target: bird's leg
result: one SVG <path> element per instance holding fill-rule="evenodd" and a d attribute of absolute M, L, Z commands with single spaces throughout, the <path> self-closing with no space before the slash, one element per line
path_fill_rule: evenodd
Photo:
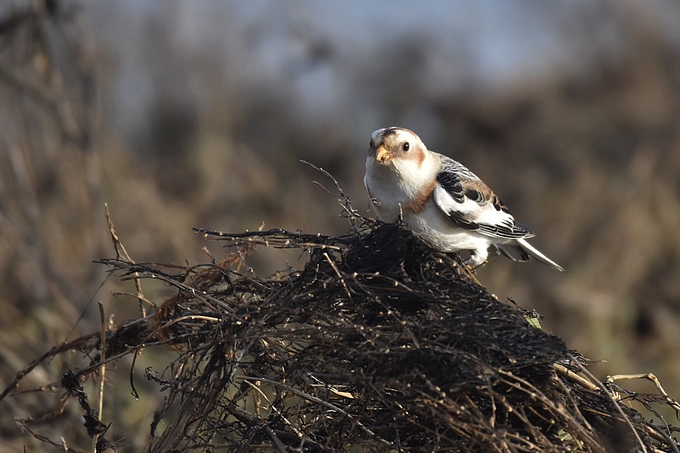
<path fill-rule="evenodd" d="M 472 271 L 482 266 L 488 262 L 488 250 L 472 250 L 469 258 L 463 261 Z"/>
<path fill-rule="evenodd" d="M 475 266 L 472 262 L 475 257 L 471 253 L 471 256 L 463 261 L 465 268 L 467 272 L 467 276 L 475 283 L 480 286 L 483 286 L 476 277 L 475 274 L 475 269 L 480 266 Z"/>

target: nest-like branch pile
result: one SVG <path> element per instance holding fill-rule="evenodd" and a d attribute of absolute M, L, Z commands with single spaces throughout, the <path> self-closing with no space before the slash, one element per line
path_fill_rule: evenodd
<path fill-rule="evenodd" d="M 122 325 L 106 335 L 106 358 L 110 361 L 158 343 L 176 349 L 178 356 L 165 370 L 147 371 L 146 377 L 164 387 L 166 399 L 151 422 L 150 452 L 189 451 L 359 452 L 364 451 L 557 452 L 678 451 L 668 428 L 662 433 L 638 413 L 615 401 L 604 388 L 588 387 L 569 376 L 578 366 L 561 340 L 527 323 L 527 313 L 511 303 L 500 302 L 477 283 L 458 259 L 435 251 L 402 227 L 358 219 L 348 235 L 337 238 L 273 230 L 232 235 L 201 231 L 234 247 L 228 260 L 187 268 L 141 265 L 120 257 L 101 261 L 125 279 L 158 278 L 178 288 L 177 294 L 159 304 L 154 314 Z M 269 279 L 258 278 L 243 262 L 252 246 L 297 247 L 310 255 L 303 270 L 292 269 Z M 90 368 L 68 372 L 61 384 L 82 402 L 81 379 L 97 369 L 99 358 L 95 357 Z M 69 347 L 95 351 L 100 343 L 95 335 Z M 90 418 L 92 432 L 106 431 Z M 100 450 L 108 445 L 100 439 Z"/>

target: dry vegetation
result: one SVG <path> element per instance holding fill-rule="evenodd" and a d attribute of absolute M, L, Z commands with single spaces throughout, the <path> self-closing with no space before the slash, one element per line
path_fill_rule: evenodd
<path fill-rule="evenodd" d="M 150 306 L 151 312 L 117 326 L 108 326 L 102 315 L 102 335 L 90 334 L 52 349 L 19 373 L 0 397 L 14 396 L 20 406 L 23 392 L 14 391 L 24 376 L 43 362 L 73 350 L 90 359 L 83 366 L 65 371 L 59 384 L 32 392 L 52 392 L 67 405 L 69 396 L 79 402 L 95 451 L 121 447 L 122 441 L 115 422 L 102 423 L 83 384 L 90 378 L 101 383 L 97 401 L 107 397 L 104 384 L 106 369 L 128 356 L 136 357 L 147 349 L 164 344 L 175 356 L 160 372 L 147 368 L 144 377 L 161 388 L 165 398 L 153 414 L 147 452 L 188 451 L 348 451 L 611 452 L 678 452 L 678 443 L 672 438 L 679 428 L 667 423 L 655 408 L 665 405 L 680 414 L 680 405 L 659 387 L 660 394 L 632 394 L 612 381 L 603 386 L 584 369 L 587 362 L 556 337 L 538 329 L 532 313 L 509 303 L 501 303 L 480 285 L 461 261 L 433 250 L 399 224 L 383 224 L 362 218 L 345 199 L 341 200 L 353 227 L 345 236 L 333 237 L 275 230 L 234 234 L 198 230 L 208 236 L 225 242 L 232 252 L 227 259 L 189 267 L 136 263 L 129 258 L 111 225 L 117 258 L 101 260 L 116 276 L 137 282 L 138 293 L 130 297 Z M 292 248 L 309 256 L 303 270 L 289 269 L 267 280 L 256 275 L 245 261 L 256 247 Z M 68 438 L 59 443 L 35 431 L 63 412 L 64 404 L 37 420 L 19 420 L 19 426 L 38 440 L 72 452 Z M 178 291 L 164 301 L 145 298 L 141 282 L 147 279 L 160 280 Z M 621 402 L 633 399 L 662 421 L 656 424 Z M 134 359 L 129 372 L 133 396 L 137 396 Z"/>
<path fill-rule="evenodd" d="M 154 411 L 164 416 L 151 442 L 201 442 L 173 434 L 166 426 L 180 428 L 185 421 L 166 416 L 185 398 L 172 379 L 198 380 L 215 351 L 245 351 L 242 341 L 266 334 L 258 323 L 238 342 L 226 319 L 241 304 L 212 279 L 279 285 L 308 278 L 307 257 L 328 280 L 341 275 L 338 297 L 356 299 L 367 282 L 353 278 L 343 253 L 365 235 L 345 236 L 346 223 L 337 220 L 337 206 L 309 182 L 317 175 L 298 162 L 302 157 L 332 171 L 361 209 L 364 141 L 353 121 L 336 121 L 312 132 L 288 113 L 296 76 L 278 83 L 276 92 L 256 86 L 234 87 L 229 74 L 222 74 L 211 52 L 152 69 L 181 79 L 157 79 L 159 101 L 148 117 L 153 132 L 147 142 L 123 144 L 107 121 L 116 59 L 84 30 L 82 7 L 77 1 L 33 1 L 0 11 L 0 300 L 0 386 L 13 390 L 0 402 L 0 439 L 13 451 L 42 451 L 46 446 L 37 437 L 87 450 L 90 439 L 81 425 L 83 395 L 96 402 L 98 380 L 79 380 L 96 375 L 100 342 L 97 300 L 102 299 L 113 353 L 125 354 L 107 370 L 103 423 L 112 423 L 104 438 L 138 452 L 147 444 Z M 592 359 L 608 361 L 587 366 L 596 376 L 654 371 L 671 395 L 680 395 L 680 305 L 680 174 L 680 50 L 646 11 L 624 1 L 597 14 L 615 14 L 628 39 L 617 55 L 592 54 L 593 61 L 579 75 L 561 74 L 491 92 L 472 90 L 452 97 L 429 97 L 417 65 L 386 83 L 370 64 L 342 60 L 330 41 L 314 63 L 354 68 L 355 97 L 383 106 L 379 124 L 361 125 L 365 136 L 377 127 L 403 123 L 415 105 L 440 127 L 426 144 L 465 163 L 494 187 L 519 218 L 538 232 L 536 245 L 568 269 L 564 275 L 536 266 L 494 261 L 476 275 L 491 292 L 508 296 L 546 316 L 543 326 Z M 295 391 L 326 401 L 352 416 L 329 410 L 323 420 L 298 419 L 298 429 L 318 444 L 323 423 L 345 423 L 352 443 L 368 441 L 367 429 L 383 440 L 416 446 L 413 431 L 398 441 L 376 428 L 349 422 L 367 415 L 419 390 L 434 398 L 435 388 L 407 373 L 382 377 L 383 390 L 408 377 L 425 386 L 388 395 L 328 360 L 338 380 L 298 373 L 306 364 L 288 339 L 270 337 L 261 353 L 296 364 L 284 386 L 244 379 L 239 390 L 219 389 L 222 401 L 248 393 L 241 407 L 253 416 L 279 421 L 248 441 L 273 442 L 280 429 L 286 446 L 301 438 L 274 411 L 313 411 L 315 403 Z M 502 429 L 538 446 L 556 441 L 555 432 L 573 446 L 605 445 L 610 434 L 586 413 L 572 414 L 587 430 L 576 432 L 556 408 L 531 400 L 521 409 L 559 418 L 565 431 L 527 431 L 526 420 L 503 418 L 506 401 L 495 393 L 521 379 L 566 408 L 597 407 L 611 419 L 623 442 L 633 433 L 593 386 L 597 378 L 578 383 L 548 366 L 567 353 L 557 347 L 537 361 L 539 381 L 483 356 L 469 372 L 494 369 L 469 396 L 480 412 L 466 414 L 468 420 L 493 413 L 485 404 L 493 401 Z M 292 230 L 321 231 L 346 249 L 308 255 L 262 247 L 247 259 L 261 277 L 283 267 L 284 259 L 300 269 L 264 279 L 224 263 L 217 242 L 207 243 L 216 259 L 202 266 L 146 266 L 160 278 L 144 282 L 145 297 L 167 311 L 141 304 L 150 312 L 140 319 L 139 301 L 119 296 L 138 293 L 132 282 L 103 277 L 102 266 L 91 263 L 111 254 L 102 201 L 108 202 L 122 238 L 136 262 L 206 262 L 203 238 L 189 233 L 196 225 L 233 231 L 256 230 L 262 221 Z M 358 315 L 392 308 L 404 325 L 389 317 L 364 321 L 375 352 L 392 341 L 429 345 L 409 322 L 454 335 L 449 326 L 463 302 L 455 288 L 444 287 L 445 305 L 436 305 L 427 297 L 409 311 L 393 300 L 364 294 Z M 658 411 L 652 426 L 626 411 L 644 444 L 661 446 L 675 412 L 652 382 L 626 382 L 626 391 L 610 383 L 610 394 L 630 403 L 632 409 Z M 430 59 L 427 42 L 413 39 L 389 48 L 393 69 Z M 157 58 L 177 58 L 172 32 L 159 18 L 145 48 Z M 553 339 L 542 332 L 525 328 L 518 311 L 477 288 L 482 301 L 507 315 L 513 334 Z M 206 313 L 202 300 L 165 306 L 160 301 L 186 297 L 192 285 L 209 285 L 224 312 Z M 162 94 L 191 92 L 188 80 L 209 95 L 184 110 Z M 463 291 L 472 287 L 449 258 L 428 256 L 418 263 L 445 267 Z M 137 356 L 141 341 L 172 343 L 159 334 L 175 328 L 180 336 L 171 349 L 152 348 Z M 323 299 L 318 312 L 345 323 L 349 308 Z M 47 352 L 16 389 L 10 386 L 19 369 Z M 268 364 L 255 363 L 233 375 L 262 377 Z M 191 356 L 185 338 L 198 333 L 201 355 Z M 210 405 L 200 408 L 205 424 L 221 415 Z M 131 399 L 128 375 L 136 358 L 133 382 L 141 400 Z M 363 105 L 349 98 L 338 112 L 355 112 Z M 459 441 L 466 433 L 441 433 L 431 439 Z M 584 39 L 581 20 L 564 39 Z M 377 325 L 389 326 L 390 334 L 375 341 Z M 391 276 L 397 281 L 413 279 L 412 269 Z M 248 55 L 229 52 L 238 69 Z M 68 369 L 80 379 L 58 383 Z M 106 263 L 123 270 L 131 259 Z M 454 353 L 478 354 L 455 343 Z M 318 250 L 313 238 L 299 250 Z M 435 411 L 455 412 L 451 405 L 429 408 Z M 224 364 L 222 371 L 236 370 L 241 363 Z M 184 316 L 203 316 L 220 321 L 188 319 Z M 214 344 L 224 334 L 232 343 Z M 395 99 L 394 93 L 408 93 L 412 97 Z M 331 348 L 327 337 L 318 346 Z M 149 366 L 148 380 L 139 376 Z M 415 246 L 412 253 L 430 253 Z"/>

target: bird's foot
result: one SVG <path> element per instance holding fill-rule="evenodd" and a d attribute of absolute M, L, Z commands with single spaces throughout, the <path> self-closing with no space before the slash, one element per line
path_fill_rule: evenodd
<path fill-rule="evenodd" d="M 476 251 L 472 251 L 470 257 L 464 260 L 465 265 L 473 272 L 477 269 L 488 263 L 489 259 L 488 257 L 488 253 L 482 254 Z"/>
<path fill-rule="evenodd" d="M 468 277 L 475 283 L 480 286 L 483 286 L 475 276 L 475 270 L 479 267 L 485 263 L 483 262 L 479 264 L 475 263 L 472 255 L 470 258 L 463 260 L 467 273 Z"/>
<path fill-rule="evenodd" d="M 465 259 L 464 258 L 463 262 L 468 269 L 472 272 L 479 266 L 476 266 L 473 262 L 472 257 L 469 258 Z"/>

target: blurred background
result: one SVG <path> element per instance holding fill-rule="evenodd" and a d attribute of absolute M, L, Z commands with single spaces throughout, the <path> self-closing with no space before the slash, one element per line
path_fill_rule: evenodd
<path fill-rule="evenodd" d="M 338 235 L 348 230 L 337 203 L 312 181 L 333 184 L 299 160 L 304 159 L 333 173 L 358 210 L 371 215 L 362 180 L 370 133 L 377 128 L 398 125 L 417 131 L 427 146 L 464 163 L 495 190 L 519 220 L 537 232 L 531 243 L 567 269 L 563 274 L 534 262 L 519 264 L 497 257 L 477 275 L 492 293 L 545 315 L 543 327 L 598 363 L 590 368 L 602 380 L 609 374 L 654 372 L 672 395 L 680 399 L 680 19 L 680 4 L 671 0 L 472 2 L 374 0 L 316 1 L 7 0 L 0 5 L 0 375 L 3 389 L 19 369 L 54 345 L 99 329 L 98 300 L 116 323 L 139 316 L 138 302 L 113 291 L 133 291 L 131 284 L 110 279 L 94 259 L 114 256 L 102 205 L 107 202 L 119 237 L 134 261 L 185 263 L 207 262 L 204 245 L 219 259 L 224 252 L 190 230 L 193 226 L 230 231 L 274 227 Z M 146 441 L 153 411 L 162 395 L 142 378 L 144 366 L 164 367 L 164 351 L 144 353 L 135 368 L 140 402 L 129 395 L 129 363 L 120 362 L 109 375 L 104 423 L 114 421 L 109 435 L 136 451 Z M 38 417 L 59 406 L 58 399 L 32 394 L 2 401 L 0 439 L 38 451 L 41 444 L 20 432 L 13 418 Z M 62 435 L 86 449 L 77 405 L 71 401 L 53 425 L 31 428 L 56 440 Z M 56 382 L 64 370 L 83 365 L 75 355 L 37 367 L 19 386 L 24 389 Z M 262 250 L 249 262 L 263 275 L 301 262 L 298 253 Z M 171 289 L 144 283 L 148 297 L 172 293 Z M 640 383 L 635 389 L 653 392 L 651 384 Z"/>

